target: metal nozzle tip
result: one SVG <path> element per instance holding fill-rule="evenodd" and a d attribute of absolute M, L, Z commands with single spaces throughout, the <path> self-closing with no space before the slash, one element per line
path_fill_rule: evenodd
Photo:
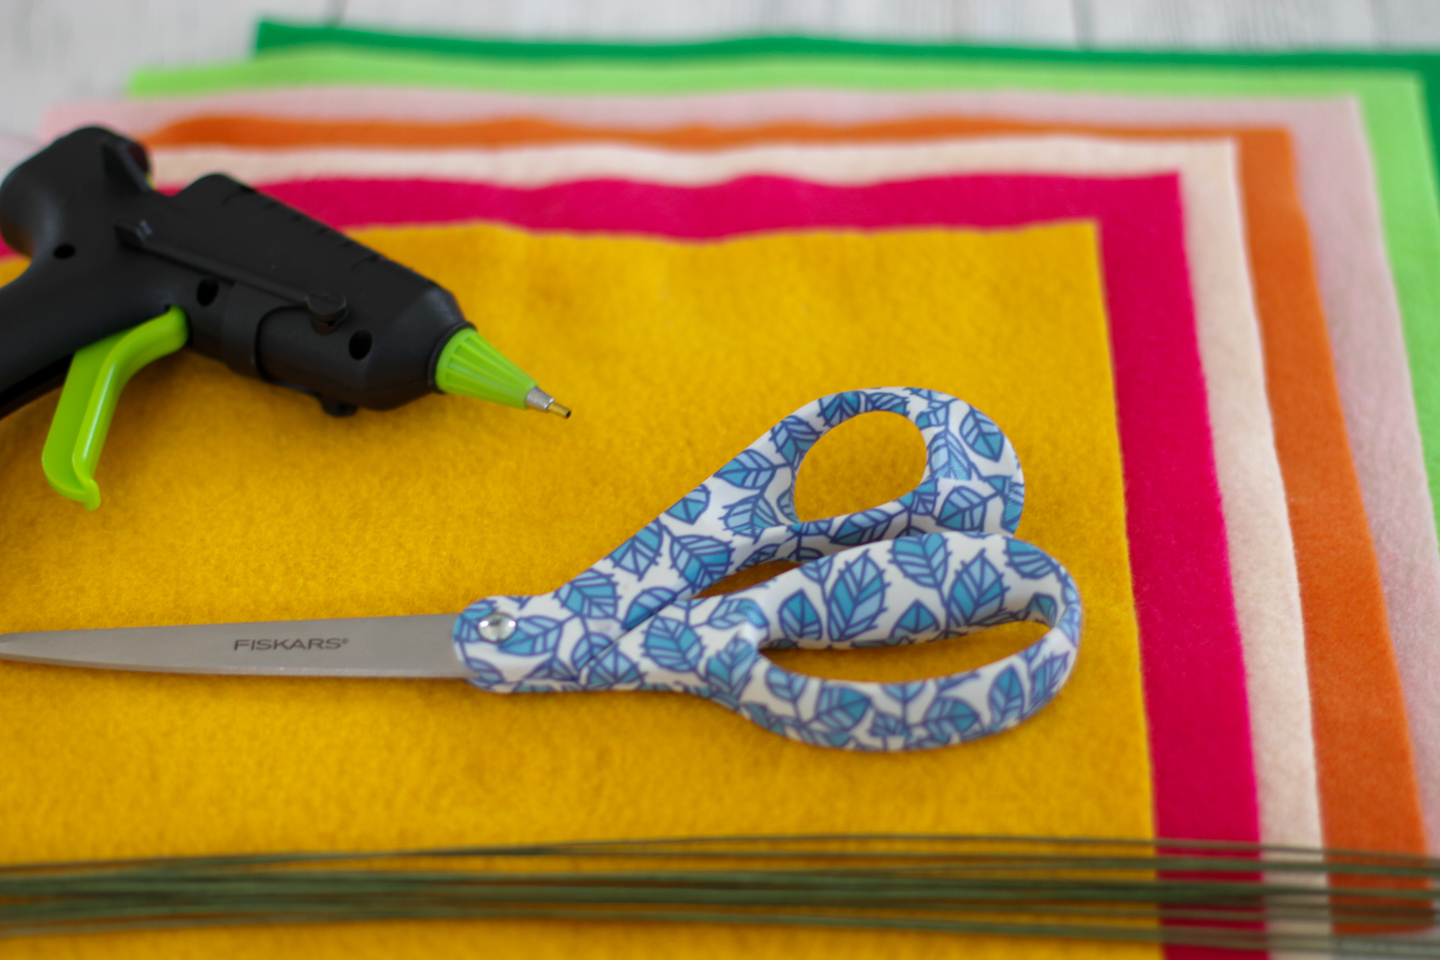
<path fill-rule="evenodd" d="M 526 397 L 526 405 L 530 408 L 542 412 L 549 412 L 568 419 L 571 414 L 571 409 L 557 402 L 554 398 L 537 386 L 530 389 Z"/>

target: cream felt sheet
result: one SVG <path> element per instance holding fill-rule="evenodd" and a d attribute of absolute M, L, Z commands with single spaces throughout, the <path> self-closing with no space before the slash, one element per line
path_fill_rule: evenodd
<path fill-rule="evenodd" d="M 1216 461 L 1227 527 L 1237 608 L 1244 642 L 1263 837 L 1266 842 L 1318 845 L 1321 840 L 1304 639 L 1294 557 L 1265 388 L 1261 348 L 1246 256 L 1233 146 L 1224 141 L 1144 142 L 1072 137 L 1030 137 L 934 142 L 917 145 L 833 147 L 770 147 L 698 153 L 603 145 L 503 150 L 395 151 L 347 150 L 258 151 L 195 149 L 155 151 L 156 181 L 175 185 L 217 169 L 256 184 L 317 177 L 413 177 L 534 186 L 569 180 L 610 177 L 676 184 L 706 184 L 754 173 L 774 173 L 834 184 L 858 184 L 917 177 L 992 171 L 1082 175 L 1125 175 L 1179 171 L 1187 214 L 1186 228 L 1201 354 L 1207 380 Z"/>
<path fill-rule="evenodd" d="M 1398 304 L 1386 254 L 1371 159 L 1358 104 L 1354 100 L 1153 98 L 1018 92 L 868 93 L 803 90 L 776 90 L 664 98 L 642 97 L 570 98 L 394 88 L 314 88 L 297 97 L 290 92 L 250 91 L 200 97 L 62 104 L 47 114 L 40 133 L 47 138 L 88 122 L 109 123 L 137 136 L 188 118 L 221 115 L 253 115 L 331 120 L 471 121 L 524 115 L 571 123 L 656 128 L 699 123 L 721 128 L 793 120 L 837 124 L 853 124 L 952 114 L 1033 121 L 1120 124 L 1251 124 L 1286 127 L 1292 137 L 1346 424 L 1380 568 L 1391 634 L 1404 691 L 1421 799 L 1432 850 L 1440 843 L 1440 645 L 1431 640 L 1431 625 L 1440 621 L 1440 560 Z"/>

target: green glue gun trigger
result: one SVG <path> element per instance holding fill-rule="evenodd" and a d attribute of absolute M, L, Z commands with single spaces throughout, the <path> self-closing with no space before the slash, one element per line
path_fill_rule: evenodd
<path fill-rule="evenodd" d="M 154 190 L 148 180 L 149 160 L 141 145 L 109 130 L 89 126 L 60 138 L 12 170 L 0 185 L 0 237 L 31 260 L 23 274 L 0 288 L 0 418 L 64 382 L 42 457 L 44 472 L 55 490 L 94 509 L 101 501 L 94 474 L 119 395 L 128 379 L 146 365 L 185 346 L 223 362 L 236 373 L 312 394 L 331 415 L 392 409 L 435 391 L 568 416 L 570 412 L 479 335 L 448 290 L 268 196 L 219 173 L 203 177 L 172 196 Z"/>

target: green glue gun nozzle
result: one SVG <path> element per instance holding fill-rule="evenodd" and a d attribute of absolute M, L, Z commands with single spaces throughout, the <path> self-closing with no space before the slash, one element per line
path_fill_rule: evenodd
<path fill-rule="evenodd" d="M 447 341 L 437 360 L 434 376 L 436 386 L 441 392 L 481 399 L 517 408 L 549 412 L 568 419 L 572 411 L 537 386 L 535 381 L 496 349 L 473 328 L 467 327 L 459 330 Z"/>
<path fill-rule="evenodd" d="M 183 347 L 189 338 L 189 329 L 185 313 L 174 306 L 161 315 L 128 330 L 111 335 L 77 351 L 72 360 L 42 454 L 43 470 L 52 488 L 94 511 L 100 504 L 100 494 L 94 475 L 118 399 L 126 383 L 144 366 Z"/>
<path fill-rule="evenodd" d="M 181 346 L 221 363 L 232 373 L 312 396 L 326 414 L 342 418 L 363 410 L 388 412 L 438 391 L 566 416 L 570 412 L 477 333 L 453 294 L 425 276 L 224 174 L 208 174 L 173 194 L 157 191 L 148 178 L 149 160 L 143 145 L 102 127 L 85 127 L 63 135 L 0 178 L 0 240 L 31 261 L 20 275 L 0 286 L 3 344 L 0 348 L 0 419 L 64 382 L 64 394 L 43 454 L 44 471 L 54 489 L 95 509 L 101 499 L 93 476 L 118 394 L 127 378 L 146 363 Z"/>

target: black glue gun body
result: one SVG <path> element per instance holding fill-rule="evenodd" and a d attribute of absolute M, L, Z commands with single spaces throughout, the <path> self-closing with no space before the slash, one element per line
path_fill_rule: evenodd
<path fill-rule="evenodd" d="M 143 365 L 187 345 L 243 375 L 310 393 L 333 415 L 394 408 L 436 390 L 568 416 L 570 412 L 474 331 L 450 293 L 430 280 L 224 174 L 205 176 L 172 196 L 155 191 L 147 181 L 148 159 L 141 145 L 105 129 L 90 126 L 63 137 L 17 167 L 0 184 L 0 237 L 32 260 L 20 277 L 0 288 L 0 417 L 58 385 L 65 384 L 41 461 L 54 489 L 93 508 L 100 502 L 93 475 L 119 390 Z"/>
<path fill-rule="evenodd" d="M 451 295 L 437 284 L 290 208 L 224 175 L 207 175 L 171 197 L 153 190 L 147 181 L 148 160 L 141 145 L 94 126 L 66 135 L 13 170 L 0 186 L 0 234 L 10 246 L 32 258 L 26 272 L 0 290 L 0 414 L 59 384 L 72 357 L 79 349 L 179 306 L 189 320 L 190 347 L 224 362 L 232 371 L 313 393 L 333 413 L 392 408 L 435 390 L 434 367 L 441 348 L 457 331 L 470 326 Z"/>

